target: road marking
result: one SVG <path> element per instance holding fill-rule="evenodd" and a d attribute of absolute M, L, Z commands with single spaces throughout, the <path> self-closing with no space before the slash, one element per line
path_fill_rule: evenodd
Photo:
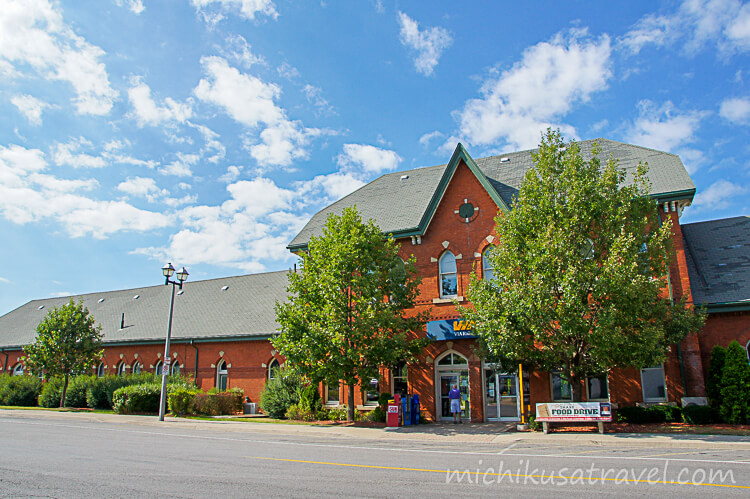
<path fill-rule="evenodd" d="M 705 450 L 695 450 L 697 451 L 683 452 L 674 452 L 657 454 L 642 456 L 637 456 L 639 457 L 648 458 L 668 456 L 675 455 L 696 454 L 700 454 L 702 452 L 709 452 Z M 727 452 L 730 450 L 717 450 L 714 452 Z"/>
<path fill-rule="evenodd" d="M 425 449 L 415 449 L 392 447 L 359 446 L 339 444 L 326 444 L 291 442 L 278 440 L 268 440 L 258 439 L 221 437 L 161 431 L 155 431 L 135 430 L 119 428 L 107 428 L 91 425 L 87 426 L 57 423 L 48 423 L 25 421 L 20 421 L 14 418 L 0 420 L 11 423 L 45 426 L 52 426 L 135 434 L 155 435 L 208 440 L 296 446 L 301 447 L 332 448 L 393 452 L 462 455 L 495 456 L 498 452 L 456 451 Z M 603 459 L 645 461 L 659 461 L 725 464 L 750 464 L 748 460 L 733 461 L 727 460 L 681 459 L 672 459 L 625 456 L 579 456 L 572 454 L 543 454 L 521 453 L 504 453 L 503 456 L 547 458 Z M 106 422 L 99 424 L 115 424 Z"/>
<path fill-rule="evenodd" d="M 357 468 L 377 469 L 401 471 L 411 471 L 431 473 L 450 474 L 455 472 L 448 469 L 444 470 L 388 466 L 370 465 L 351 463 L 345 463 L 279 458 L 255 456 L 243 456 L 248 459 L 252 459 L 283 462 Z M 589 482 L 607 481 L 614 482 L 626 482 L 634 485 L 640 483 L 651 484 L 678 485 L 724 487 L 742 489 L 750 489 L 750 486 L 744 485 L 682 482 L 666 480 L 646 480 L 631 478 L 624 479 L 603 477 L 589 479 Z M 496 473 L 467 470 L 463 471 L 455 470 L 461 476 L 470 475 L 476 476 L 478 481 L 478 477 L 494 476 L 501 477 L 508 476 L 518 478 L 548 479 L 569 481 L 578 477 L 559 475 L 547 475 L 512 473 Z M 585 477 L 580 479 L 585 481 Z"/>

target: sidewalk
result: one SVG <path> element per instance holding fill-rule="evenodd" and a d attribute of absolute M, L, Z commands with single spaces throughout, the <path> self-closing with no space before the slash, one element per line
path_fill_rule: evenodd
<path fill-rule="evenodd" d="M 126 424 L 159 428 L 179 429 L 185 431 L 218 431 L 287 436 L 301 435 L 331 439 L 351 439 L 447 443 L 456 442 L 496 444 L 503 447 L 512 444 L 543 445 L 585 445 L 617 448 L 623 447 L 750 450 L 750 438 L 741 436 L 709 435 L 635 434 L 610 433 L 602 435 L 597 433 L 552 433 L 545 435 L 540 432 L 515 432 L 510 426 L 494 423 L 466 423 L 459 425 L 434 423 L 388 430 L 381 428 L 366 428 L 338 425 L 293 424 L 229 421 L 220 419 L 202 420 L 167 417 L 164 422 L 159 422 L 157 416 L 136 416 L 78 412 L 63 412 L 36 410 L 0 410 L 0 417 L 41 419 L 72 424 L 77 421 L 96 422 L 111 424 Z"/>

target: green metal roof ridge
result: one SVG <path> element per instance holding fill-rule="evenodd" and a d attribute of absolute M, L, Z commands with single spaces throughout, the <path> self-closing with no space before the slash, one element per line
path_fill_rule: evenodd
<path fill-rule="evenodd" d="M 716 303 L 707 303 L 695 304 L 701 306 L 705 306 L 707 312 L 710 313 L 731 312 L 750 311 L 750 300 L 743 300 L 739 301 Z"/>
<path fill-rule="evenodd" d="M 461 160 L 465 163 L 499 208 L 506 212 L 511 210 L 491 184 L 484 173 L 480 169 L 461 143 L 459 142 L 456 147 L 437 187 L 417 228 L 418 235 L 424 235 L 428 226 L 434 215 Z"/>

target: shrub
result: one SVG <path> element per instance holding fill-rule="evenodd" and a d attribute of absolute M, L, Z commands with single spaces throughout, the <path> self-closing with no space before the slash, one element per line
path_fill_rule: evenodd
<path fill-rule="evenodd" d="M 722 373 L 724 368 L 726 353 L 726 348 L 717 345 L 712 348 L 709 364 L 708 375 L 706 382 L 706 389 L 709 405 L 717 410 L 721 404 Z"/>
<path fill-rule="evenodd" d="M 343 421 L 347 420 L 347 412 L 348 410 L 346 405 L 341 406 L 341 407 L 328 410 L 328 415 L 330 420 L 335 421 Z"/>
<path fill-rule="evenodd" d="M 302 385 L 301 378 L 296 374 L 284 368 L 277 370 L 276 377 L 269 380 L 261 394 L 260 399 L 260 407 L 265 414 L 273 418 L 280 419 L 284 418 L 287 411 L 292 405 L 300 403 L 300 393 Z"/>
<path fill-rule="evenodd" d="M 66 407 L 81 408 L 87 407 L 87 391 L 92 382 L 96 379 L 94 376 L 86 375 L 82 375 L 69 379 L 69 385 L 67 390 L 65 403 Z"/>
<path fill-rule="evenodd" d="M 194 396 L 192 404 L 194 412 L 201 415 L 227 415 L 234 414 L 242 410 L 242 403 L 244 392 L 239 389 L 235 388 L 227 391 L 215 393 L 199 393 Z"/>
<path fill-rule="evenodd" d="M 304 386 L 300 391 L 300 395 L 299 408 L 303 411 L 311 413 L 317 413 L 322 407 L 321 397 L 317 387 L 312 385 Z"/>
<path fill-rule="evenodd" d="M 38 398 L 42 389 L 42 382 L 38 377 L 29 375 L 19 376 L 0 375 L 0 405 L 33 407 L 37 405 Z"/>
<path fill-rule="evenodd" d="M 90 408 L 101 409 L 113 409 L 113 395 L 116 390 L 122 387 L 135 385 L 148 384 L 156 384 L 161 385 L 161 377 L 152 373 L 142 373 L 123 376 L 108 375 L 101 378 L 93 378 L 88 387 L 86 396 L 87 404 Z M 179 375 L 173 375 L 168 378 L 168 385 L 170 389 L 178 387 L 193 389 L 195 388 L 189 379 Z"/>
<path fill-rule="evenodd" d="M 653 422 L 665 422 L 669 423 L 682 421 L 682 410 L 680 407 L 671 405 L 656 405 L 648 408 L 648 410 L 651 414 L 654 420 Z"/>
<path fill-rule="evenodd" d="M 750 365 L 748 364 L 746 350 L 736 341 L 732 341 L 727 348 L 724 366 L 722 374 L 721 392 L 721 402 L 719 406 L 719 412 L 723 421 L 732 424 L 743 424 L 747 420 L 750 403 Z"/>
<path fill-rule="evenodd" d="M 60 406 L 60 401 L 64 379 L 60 377 L 54 377 L 45 381 L 38 400 L 38 405 L 47 408 L 56 408 Z"/>
<path fill-rule="evenodd" d="M 633 406 L 629 407 L 621 407 L 618 411 L 618 419 L 627 423 L 637 424 L 641 424 L 655 422 L 660 422 L 653 419 L 655 418 L 659 418 L 660 414 L 655 413 L 643 407 L 637 406 Z"/>
<path fill-rule="evenodd" d="M 537 422 L 535 416 L 530 416 L 528 420 L 528 426 L 530 430 L 535 431 L 541 431 L 542 429 L 542 423 Z"/>
<path fill-rule="evenodd" d="M 169 412 L 175 415 L 181 416 L 192 413 L 194 412 L 193 403 L 195 396 L 202 392 L 195 388 L 188 388 L 177 386 L 173 389 L 169 390 L 168 397 L 168 404 Z"/>
<path fill-rule="evenodd" d="M 120 414 L 149 413 L 158 413 L 161 393 L 161 385 L 154 383 L 125 386 L 117 389 L 113 395 L 113 409 Z"/>
<path fill-rule="evenodd" d="M 715 410 L 709 406 L 690 405 L 682 409 L 682 418 L 685 423 L 702 425 L 700 424 L 709 424 L 715 422 Z"/>
<path fill-rule="evenodd" d="M 378 407 L 371 411 L 363 417 L 363 421 L 364 420 L 375 422 L 385 422 L 387 414 L 383 407 L 379 405 Z"/>
<path fill-rule="evenodd" d="M 381 393 L 378 398 L 378 405 L 384 409 L 386 408 L 389 400 L 393 399 L 393 395 L 389 393 Z"/>

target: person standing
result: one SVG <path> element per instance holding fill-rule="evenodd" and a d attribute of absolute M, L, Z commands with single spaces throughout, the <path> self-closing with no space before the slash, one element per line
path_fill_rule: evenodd
<path fill-rule="evenodd" d="M 449 397 L 451 409 L 454 419 L 454 424 L 458 424 L 462 423 L 461 418 L 461 394 L 456 384 L 455 383 L 449 393 Z"/>

